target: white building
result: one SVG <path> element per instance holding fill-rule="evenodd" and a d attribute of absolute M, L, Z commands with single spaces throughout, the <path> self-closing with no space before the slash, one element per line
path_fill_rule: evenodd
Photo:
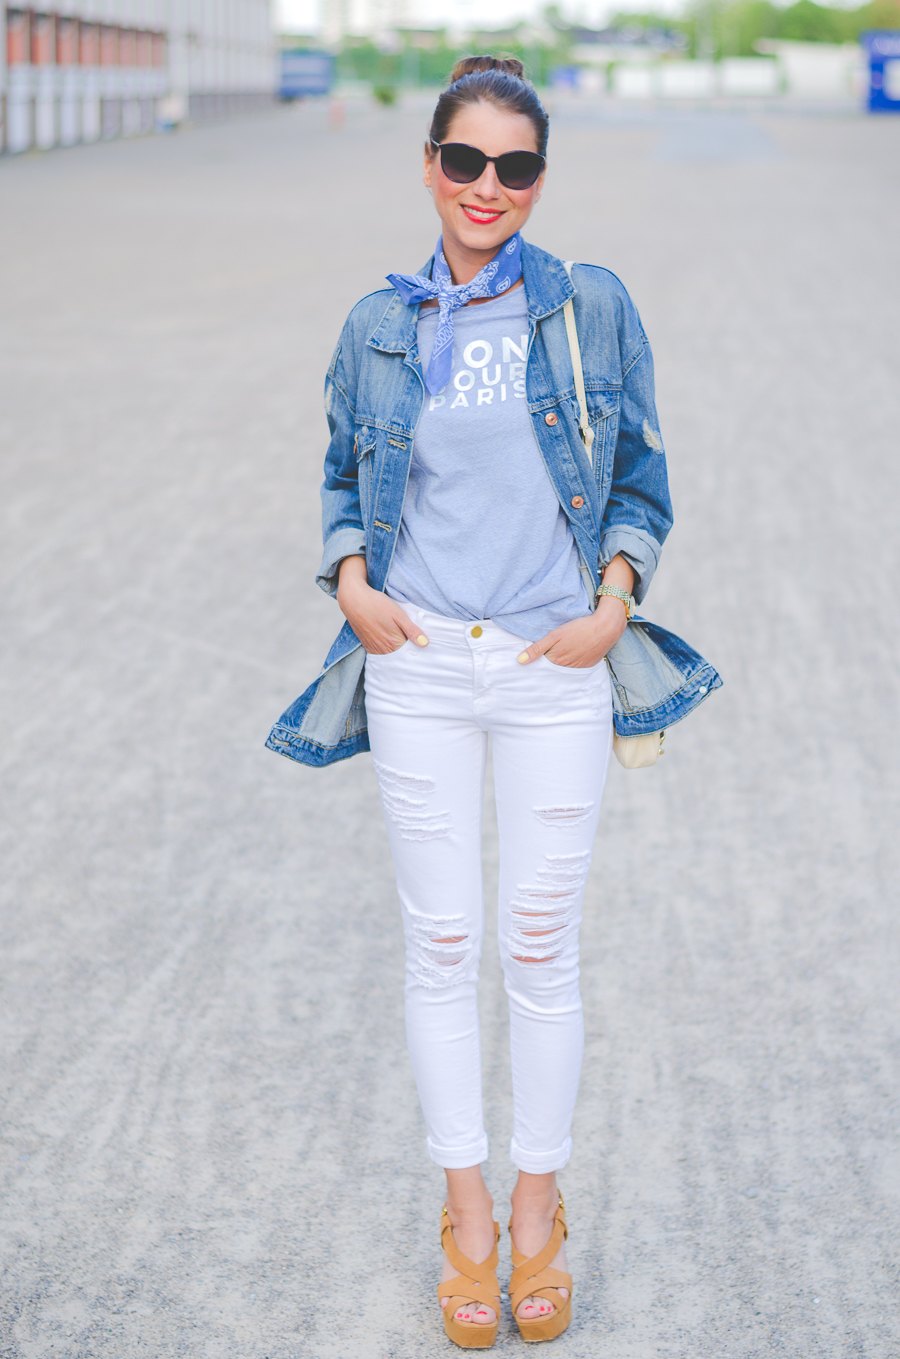
<path fill-rule="evenodd" d="M 397 27 L 408 27 L 416 22 L 415 15 L 417 7 L 412 0 L 322 0 L 321 13 L 321 24 L 323 39 L 327 46 L 337 48 L 345 36 L 371 36 L 385 41 Z"/>
<path fill-rule="evenodd" d="M 160 125 L 188 118 L 216 117 L 274 100 L 278 81 L 278 55 L 271 0 L 46 0 L 44 5 L 0 2 L 0 151 L 17 152 L 34 147 L 44 149 L 149 132 Z"/>
<path fill-rule="evenodd" d="M 756 50 L 773 56 L 781 69 L 786 89 L 791 95 L 813 99 L 827 99 L 851 96 L 856 99 L 864 98 L 868 83 L 868 66 L 865 50 L 859 41 L 840 44 L 791 40 L 759 39 L 755 44 Z"/>

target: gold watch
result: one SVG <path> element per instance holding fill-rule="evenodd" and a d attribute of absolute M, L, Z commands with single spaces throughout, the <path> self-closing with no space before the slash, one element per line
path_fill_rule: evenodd
<path fill-rule="evenodd" d="M 602 583 L 597 590 L 595 597 L 595 604 L 603 594 L 612 595 L 621 600 L 625 606 L 626 616 L 629 620 L 634 616 L 634 599 L 633 595 L 621 588 Z"/>

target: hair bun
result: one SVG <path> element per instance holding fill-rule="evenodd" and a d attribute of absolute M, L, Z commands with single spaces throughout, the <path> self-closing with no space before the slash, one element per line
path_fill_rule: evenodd
<path fill-rule="evenodd" d="M 449 77 L 449 83 L 453 84 L 464 76 L 478 72 L 497 71 L 525 80 L 524 64 L 515 56 L 470 55 L 460 58 L 456 63 Z"/>
<path fill-rule="evenodd" d="M 450 83 L 443 89 L 437 101 L 424 147 L 425 154 L 433 160 L 437 146 L 448 140 L 452 125 L 460 111 L 471 106 L 490 105 L 507 114 L 522 115 L 533 125 L 537 153 L 545 157 L 549 128 L 549 119 L 534 86 L 525 75 L 522 61 L 511 53 L 500 54 L 473 54 L 461 57 L 455 64 L 449 78 Z"/>

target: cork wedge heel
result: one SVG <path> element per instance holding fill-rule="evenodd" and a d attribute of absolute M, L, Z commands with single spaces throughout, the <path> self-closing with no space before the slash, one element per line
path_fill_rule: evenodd
<path fill-rule="evenodd" d="M 489 1348 L 494 1344 L 498 1330 L 501 1301 L 497 1273 L 498 1257 L 499 1224 L 494 1220 L 494 1242 L 492 1250 L 486 1260 L 476 1263 L 463 1254 L 456 1245 L 446 1203 L 441 1214 L 441 1245 L 450 1262 L 459 1271 L 456 1275 L 437 1285 L 438 1301 L 446 1297 L 450 1300 L 443 1309 L 444 1329 L 449 1339 L 462 1348 Z M 494 1309 L 496 1319 L 491 1323 L 482 1324 L 457 1319 L 454 1314 L 461 1302 L 469 1300 L 479 1302 Z"/>
<path fill-rule="evenodd" d="M 563 1197 L 560 1193 L 550 1237 L 545 1247 L 534 1256 L 528 1257 L 519 1252 L 512 1241 L 512 1219 L 509 1225 L 513 1269 L 509 1284 L 509 1296 L 514 1318 L 522 1338 L 526 1343 L 551 1340 L 565 1331 L 570 1324 L 572 1311 L 572 1273 L 551 1266 L 550 1262 L 554 1259 L 568 1234 Z M 524 1299 L 530 1296 L 539 1296 L 551 1304 L 555 1310 L 548 1315 L 527 1319 L 520 1318 L 516 1311 Z M 560 1288 L 568 1289 L 568 1297 L 564 1298 L 560 1292 Z"/>

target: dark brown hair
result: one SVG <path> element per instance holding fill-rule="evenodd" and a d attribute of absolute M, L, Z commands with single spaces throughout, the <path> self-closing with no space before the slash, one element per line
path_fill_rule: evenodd
<path fill-rule="evenodd" d="M 538 152 L 545 156 L 549 131 L 549 118 L 533 85 L 526 79 L 522 62 L 514 56 L 473 55 L 460 58 L 451 72 L 448 85 L 437 101 L 428 136 L 439 143 L 445 140 L 454 115 L 462 107 L 482 101 L 490 102 L 499 108 L 524 115 L 530 119 L 535 131 Z M 430 139 L 425 148 L 429 154 L 437 154 Z"/>

